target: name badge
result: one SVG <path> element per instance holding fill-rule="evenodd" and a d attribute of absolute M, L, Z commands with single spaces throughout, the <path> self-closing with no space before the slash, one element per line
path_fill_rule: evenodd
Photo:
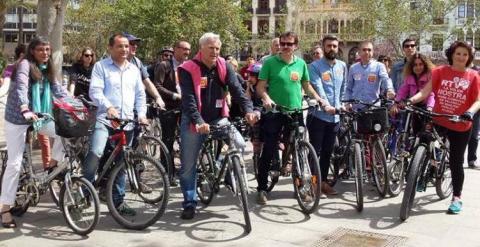
<path fill-rule="evenodd" d="M 295 82 L 299 80 L 299 73 L 295 71 L 292 71 L 290 75 L 290 79 L 293 81 L 295 81 Z"/>
<path fill-rule="evenodd" d="M 207 88 L 208 84 L 208 78 L 206 77 L 201 77 L 200 83 L 200 87 L 203 88 Z"/>
<path fill-rule="evenodd" d="M 217 99 L 216 102 L 215 107 L 218 108 L 222 108 L 223 106 L 223 99 Z"/>
<path fill-rule="evenodd" d="M 326 82 L 327 82 L 331 81 L 331 77 L 329 72 L 324 72 L 322 75 L 322 80 Z"/>
<path fill-rule="evenodd" d="M 359 73 L 355 73 L 353 76 L 354 80 L 358 81 L 361 80 L 362 75 Z"/>
<path fill-rule="evenodd" d="M 372 73 L 368 75 L 368 82 L 373 83 L 375 82 L 377 78 L 376 74 L 372 74 Z"/>

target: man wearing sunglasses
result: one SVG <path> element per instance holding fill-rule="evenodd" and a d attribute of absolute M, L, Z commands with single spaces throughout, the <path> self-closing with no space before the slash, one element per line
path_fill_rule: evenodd
<path fill-rule="evenodd" d="M 408 38 L 402 42 L 402 46 L 404 54 L 405 54 L 405 58 L 398 62 L 393 65 L 391 72 L 391 77 L 392 81 L 395 91 L 399 91 L 398 90 L 403 83 L 404 78 L 403 77 L 403 73 L 404 67 L 406 63 L 416 52 L 416 42 L 414 39 Z"/>
<path fill-rule="evenodd" d="M 364 102 L 373 102 L 379 98 L 380 94 L 386 91 L 388 98 L 393 99 L 395 96 L 393 85 L 391 80 L 388 75 L 384 64 L 373 59 L 373 44 L 369 41 L 363 41 L 360 46 L 360 61 L 351 66 L 348 76 L 344 99 L 348 100 L 353 99 L 360 100 Z"/>
<path fill-rule="evenodd" d="M 268 111 L 275 104 L 286 110 L 298 109 L 302 107 L 302 89 L 313 98 L 320 102 L 324 106 L 327 102 L 319 97 L 309 82 L 310 80 L 307 66 L 304 60 L 294 55 L 295 50 L 298 48 L 298 35 L 292 32 L 286 32 L 280 36 L 279 41 L 281 49 L 280 53 L 269 58 L 264 62 L 258 77 L 257 90 L 258 95 L 262 98 L 263 105 Z M 271 113 L 263 116 L 264 136 L 264 144 L 258 172 L 257 181 L 258 185 L 257 190 L 258 192 L 257 203 L 262 205 L 267 203 L 267 195 L 266 193 L 269 168 L 275 153 L 278 152 L 278 142 L 283 128 L 287 126 L 289 120 L 282 113 Z M 303 126 L 303 114 L 299 114 L 295 117 Z"/>
<path fill-rule="evenodd" d="M 140 59 L 136 57 L 136 51 L 141 41 L 141 39 L 131 34 L 124 32 L 124 36 L 128 38 L 129 44 L 129 50 L 128 61 L 138 67 L 141 73 L 141 78 L 147 92 L 151 99 L 162 108 L 164 108 L 165 104 L 161 97 L 159 93 L 150 79 L 146 66 L 144 66 Z"/>

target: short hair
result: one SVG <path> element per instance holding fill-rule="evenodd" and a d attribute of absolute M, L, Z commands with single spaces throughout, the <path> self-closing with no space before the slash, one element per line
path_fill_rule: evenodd
<path fill-rule="evenodd" d="M 201 47 L 205 45 L 206 44 L 211 40 L 217 41 L 220 42 L 220 46 L 221 44 L 220 35 L 211 32 L 207 32 L 202 35 L 199 40 L 199 43 Z"/>
<path fill-rule="evenodd" d="M 176 48 L 180 47 L 181 42 L 182 43 L 186 43 L 190 45 L 189 42 L 188 42 L 184 40 L 179 40 L 175 42 L 173 47 Z"/>
<path fill-rule="evenodd" d="M 226 62 L 229 63 L 233 66 L 235 67 L 233 68 L 238 68 L 238 61 L 234 58 L 231 59 Z"/>
<path fill-rule="evenodd" d="M 402 43 L 402 49 L 405 45 L 405 43 L 410 42 L 415 42 L 416 45 L 416 40 L 412 38 L 406 38 Z"/>
<path fill-rule="evenodd" d="M 445 52 L 445 54 L 447 58 L 449 64 L 452 65 L 453 63 L 453 56 L 456 49 L 460 47 L 467 49 L 469 57 L 466 64 L 466 67 L 469 67 L 471 64 L 474 58 L 474 56 L 472 48 L 469 44 L 463 41 L 454 41 L 450 46 Z"/>
<path fill-rule="evenodd" d="M 279 38 L 281 40 L 283 38 L 293 37 L 294 39 L 294 43 L 297 44 L 298 44 L 298 36 L 295 32 L 291 31 L 287 31 L 289 32 L 282 33 Z"/>
<path fill-rule="evenodd" d="M 24 56 L 26 53 L 27 46 L 24 44 L 20 44 L 15 48 L 14 53 L 14 58 L 17 59 L 18 59 L 23 52 Z"/>
<path fill-rule="evenodd" d="M 371 44 L 373 47 L 373 42 L 369 40 L 365 40 L 361 42 L 359 46 L 360 47 L 362 47 L 368 44 Z"/>
<path fill-rule="evenodd" d="M 272 45 L 276 42 L 278 41 L 279 43 L 280 38 L 278 37 L 274 38 L 271 40 L 271 45 Z"/>
<path fill-rule="evenodd" d="M 338 37 L 337 37 L 333 35 L 326 35 L 322 40 L 322 47 L 327 40 L 331 41 L 335 41 L 339 42 L 339 41 Z"/>
<path fill-rule="evenodd" d="M 111 48 L 115 43 L 115 38 L 119 37 L 126 38 L 128 37 L 123 33 L 121 32 L 117 32 L 115 33 L 109 38 L 108 44 Z"/>

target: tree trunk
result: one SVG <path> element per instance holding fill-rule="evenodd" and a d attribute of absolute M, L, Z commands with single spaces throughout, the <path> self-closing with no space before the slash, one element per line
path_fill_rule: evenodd
<path fill-rule="evenodd" d="M 17 44 L 18 42 L 18 46 L 19 45 L 24 43 L 23 24 L 23 15 L 24 13 L 23 0 L 20 0 L 18 9 L 18 31 L 19 29 Z"/>
<path fill-rule="evenodd" d="M 62 72 L 63 56 L 62 45 L 63 41 L 62 38 L 65 15 L 67 3 L 67 0 L 39 0 L 37 7 L 37 35 L 45 37 L 50 41 L 52 52 L 52 62 L 57 70 L 57 77 L 60 81 L 62 78 Z"/>

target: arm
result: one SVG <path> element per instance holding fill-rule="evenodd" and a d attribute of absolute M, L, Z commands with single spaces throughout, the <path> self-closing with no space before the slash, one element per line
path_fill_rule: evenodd
<path fill-rule="evenodd" d="M 246 96 L 244 90 L 242 86 L 237 79 L 236 73 L 233 69 L 230 64 L 227 64 L 227 83 L 232 99 L 240 104 L 245 113 L 248 113 L 253 112 L 253 106 L 252 101 L 248 98 Z"/>
<path fill-rule="evenodd" d="M 94 66 L 92 73 L 91 82 L 89 88 L 89 96 L 92 101 L 99 107 L 101 106 L 107 109 L 111 107 L 112 107 L 112 105 L 110 101 L 106 98 L 103 92 L 104 88 L 105 88 L 104 73 L 105 73 L 104 69 L 101 64 L 102 63 L 96 63 Z"/>
<path fill-rule="evenodd" d="M 200 112 L 198 110 L 197 100 L 194 92 L 193 81 L 191 75 L 186 71 L 180 68 L 179 67 L 178 72 L 182 94 L 182 114 L 186 114 L 191 120 L 193 124 L 200 125 L 204 124 L 205 122 L 201 116 Z"/>
<path fill-rule="evenodd" d="M 15 80 L 10 83 L 14 83 L 15 90 L 14 92 L 18 94 L 21 105 L 19 110 L 22 111 L 29 110 L 29 76 L 30 66 L 29 62 L 25 59 L 24 58 L 17 66 L 16 74 L 14 76 Z"/>
<path fill-rule="evenodd" d="M 395 100 L 396 101 L 398 102 L 404 100 L 408 97 L 409 88 L 409 84 L 408 80 L 410 79 L 410 76 L 406 78 L 405 79 L 403 83 L 398 90 Z"/>
<path fill-rule="evenodd" d="M 155 66 L 154 79 L 154 83 L 159 92 L 162 94 L 162 97 L 167 97 L 171 98 L 175 100 L 180 98 L 180 95 L 179 95 L 172 91 L 168 89 L 164 86 L 165 82 L 165 78 L 170 75 L 168 74 L 169 70 L 167 70 L 167 66 L 169 66 L 168 62 L 161 62 Z"/>
<path fill-rule="evenodd" d="M 324 90 L 320 75 L 317 70 L 313 64 L 310 64 L 309 69 L 310 85 L 318 95 L 320 99 L 319 101 L 322 106 L 325 106 L 330 105 L 326 96 L 326 94 Z M 308 92 L 306 86 L 302 85 L 303 89 L 304 87 L 305 92 Z"/>
<path fill-rule="evenodd" d="M 381 91 L 383 92 L 387 92 L 387 94 L 388 98 L 393 99 L 395 95 L 395 91 L 392 82 L 393 81 L 389 78 L 388 73 L 384 64 L 380 63 L 379 80 L 380 78 Z"/>
<path fill-rule="evenodd" d="M 135 109 L 137 113 L 139 121 L 140 120 L 141 122 L 141 120 L 146 118 L 146 98 L 145 89 L 141 79 L 140 74 L 137 78 L 135 86 Z"/>
<path fill-rule="evenodd" d="M 348 74 L 348 76 L 345 87 L 343 100 L 350 100 L 352 96 L 353 91 L 354 81 L 352 70 L 352 68 L 350 68 L 350 70 Z"/>
<path fill-rule="evenodd" d="M 412 104 L 416 104 L 416 103 L 424 101 L 430 94 L 432 91 L 432 80 L 429 80 L 425 86 L 416 94 L 409 99 L 410 100 Z"/>

